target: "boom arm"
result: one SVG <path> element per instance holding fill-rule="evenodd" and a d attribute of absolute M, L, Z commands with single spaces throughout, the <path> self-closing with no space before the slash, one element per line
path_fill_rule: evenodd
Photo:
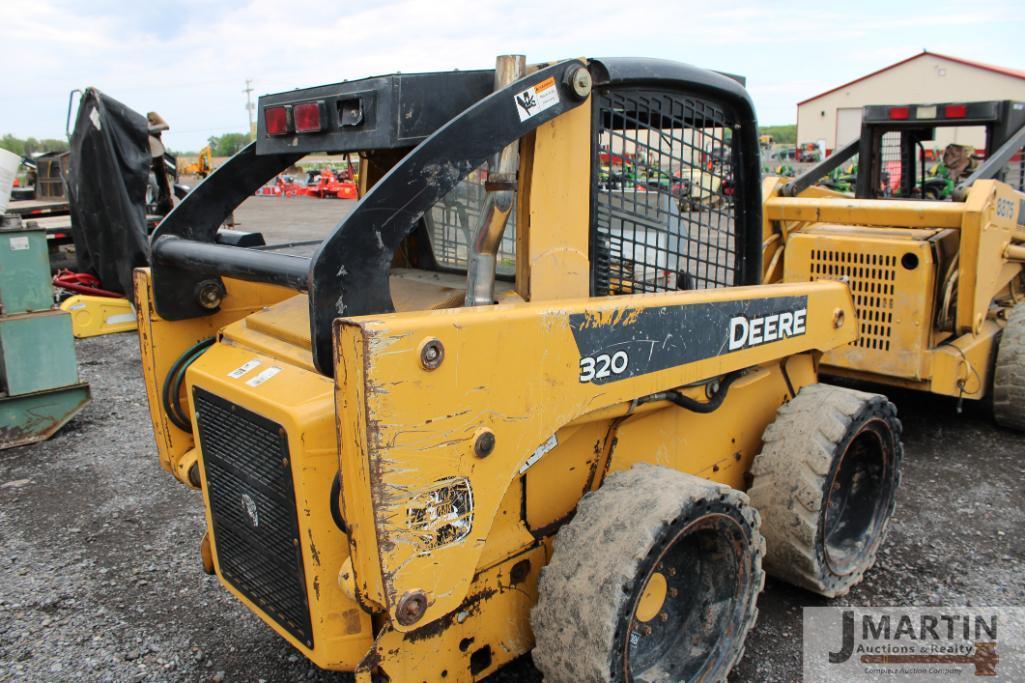
<path fill-rule="evenodd" d="M 826 350 L 855 339 L 856 320 L 849 292 L 843 283 L 824 282 L 720 289 L 669 294 L 506 305 L 339 320 L 336 379 L 344 514 L 351 525 L 351 548 L 358 592 L 364 600 L 386 607 L 399 630 L 409 630 L 449 613 L 463 602 L 498 508 L 511 483 L 562 427 L 595 411 L 812 349 Z M 411 621 L 404 611 L 414 600 L 426 606 L 423 615 Z M 765 342 L 763 320 L 769 318 L 774 341 Z M 473 395 L 489 397 L 486 401 L 467 401 Z"/>

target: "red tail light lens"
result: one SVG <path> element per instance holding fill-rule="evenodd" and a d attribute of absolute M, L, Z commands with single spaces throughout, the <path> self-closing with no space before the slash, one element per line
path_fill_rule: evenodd
<path fill-rule="evenodd" d="M 965 104 L 955 104 L 953 105 L 946 105 L 944 108 L 944 114 L 945 118 L 964 118 L 967 114 L 967 108 Z"/>
<path fill-rule="evenodd" d="M 290 123 L 289 108 L 285 106 L 275 106 L 265 108 L 264 113 L 266 131 L 269 136 L 280 136 L 289 134 Z"/>
<path fill-rule="evenodd" d="M 297 133 L 305 133 L 318 132 L 322 130 L 321 115 L 321 102 L 308 102 L 295 105 L 293 110 L 295 125 L 295 129 Z"/>
<path fill-rule="evenodd" d="M 909 107 L 893 107 L 889 109 L 889 118 L 892 120 L 907 120 L 909 117 Z"/>

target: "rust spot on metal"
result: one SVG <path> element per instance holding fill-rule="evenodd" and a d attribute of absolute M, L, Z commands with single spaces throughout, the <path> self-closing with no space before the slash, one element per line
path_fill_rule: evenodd
<path fill-rule="evenodd" d="M 366 671 L 371 672 L 377 669 L 380 665 L 383 659 L 382 655 L 378 649 L 374 647 L 357 666 L 357 671 Z"/>
<path fill-rule="evenodd" d="M 415 623 L 421 619 L 428 606 L 427 595 L 421 589 L 407 592 L 401 596 L 396 607 L 395 613 L 395 617 L 399 624 L 405 626 Z"/>
<path fill-rule="evenodd" d="M 308 533 L 310 541 L 309 544 L 311 559 L 314 564 L 319 567 L 321 563 L 319 553 L 314 543 L 312 529 L 308 529 Z"/>
<path fill-rule="evenodd" d="M 528 529 L 535 540 L 539 540 L 545 537 L 553 535 L 564 525 L 574 518 L 576 510 L 574 509 L 565 515 L 541 527 Z"/>
<path fill-rule="evenodd" d="M 470 615 L 479 614 L 481 603 L 488 600 L 501 591 L 496 588 L 486 588 L 467 597 L 458 609 L 422 627 L 404 634 L 403 640 L 407 642 L 416 642 L 436 637 L 442 634 L 456 622 L 455 615 L 461 612 Z"/>
<path fill-rule="evenodd" d="M 361 623 L 358 609 L 353 608 L 347 610 L 342 613 L 341 617 L 344 624 L 345 632 L 350 635 L 360 633 L 361 629 Z"/>

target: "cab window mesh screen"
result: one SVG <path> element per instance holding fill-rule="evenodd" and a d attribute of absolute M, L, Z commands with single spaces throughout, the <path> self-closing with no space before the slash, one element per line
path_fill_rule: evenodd
<path fill-rule="evenodd" d="M 710 101 L 671 92 L 614 89 L 599 92 L 596 97 L 592 192 L 592 289 L 595 295 L 623 294 L 732 286 L 737 283 L 738 259 L 734 205 L 739 190 L 734 183 L 735 155 L 731 143 L 736 122 L 730 112 Z"/>
<path fill-rule="evenodd" d="M 885 132 L 881 139 L 880 154 L 879 187 L 875 189 L 877 196 L 890 197 L 901 196 L 902 177 L 906 160 L 902 153 L 900 132 Z"/>
<path fill-rule="evenodd" d="M 468 253 L 486 196 L 485 186 L 487 175 L 486 165 L 473 171 L 451 191 L 435 204 L 425 216 L 428 228 L 428 233 L 434 255 L 439 264 L 445 267 L 463 270 L 467 268 Z M 499 249 L 496 272 L 501 275 L 511 275 L 515 273 L 515 244 L 516 216 L 514 207 L 507 223 Z"/>
<path fill-rule="evenodd" d="M 1021 192 L 1025 192 L 1025 147 L 1023 147 L 1012 157 L 1004 171 L 1004 181 L 1015 189 Z"/>

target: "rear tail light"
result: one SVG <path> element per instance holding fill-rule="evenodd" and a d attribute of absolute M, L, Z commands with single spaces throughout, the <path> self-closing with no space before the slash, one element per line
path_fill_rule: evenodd
<path fill-rule="evenodd" d="M 952 104 L 944 106 L 944 114 L 945 118 L 964 118 L 967 114 L 967 108 L 965 104 Z"/>
<path fill-rule="evenodd" d="M 891 107 L 889 110 L 889 118 L 892 120 L 907 120 L 909 117 L 909 107 Z"/>
<path fill-rule="evenodd" d="M 284 106 L 273 106 L 265 108 L 264 112 L 265 126 L 267 134 L 271 136 L 278 136 L 287 135 L 290 131 L 291 116 L 290 107 Z"/>
<path fill-rule="evenodd" d="M 308 102 L 295 105 L 293 110 L 296 133 L 305 133 L 320 132 L 322 129 L 322 119 L 321 114 L 322 106 L 322 102 Z"/>

